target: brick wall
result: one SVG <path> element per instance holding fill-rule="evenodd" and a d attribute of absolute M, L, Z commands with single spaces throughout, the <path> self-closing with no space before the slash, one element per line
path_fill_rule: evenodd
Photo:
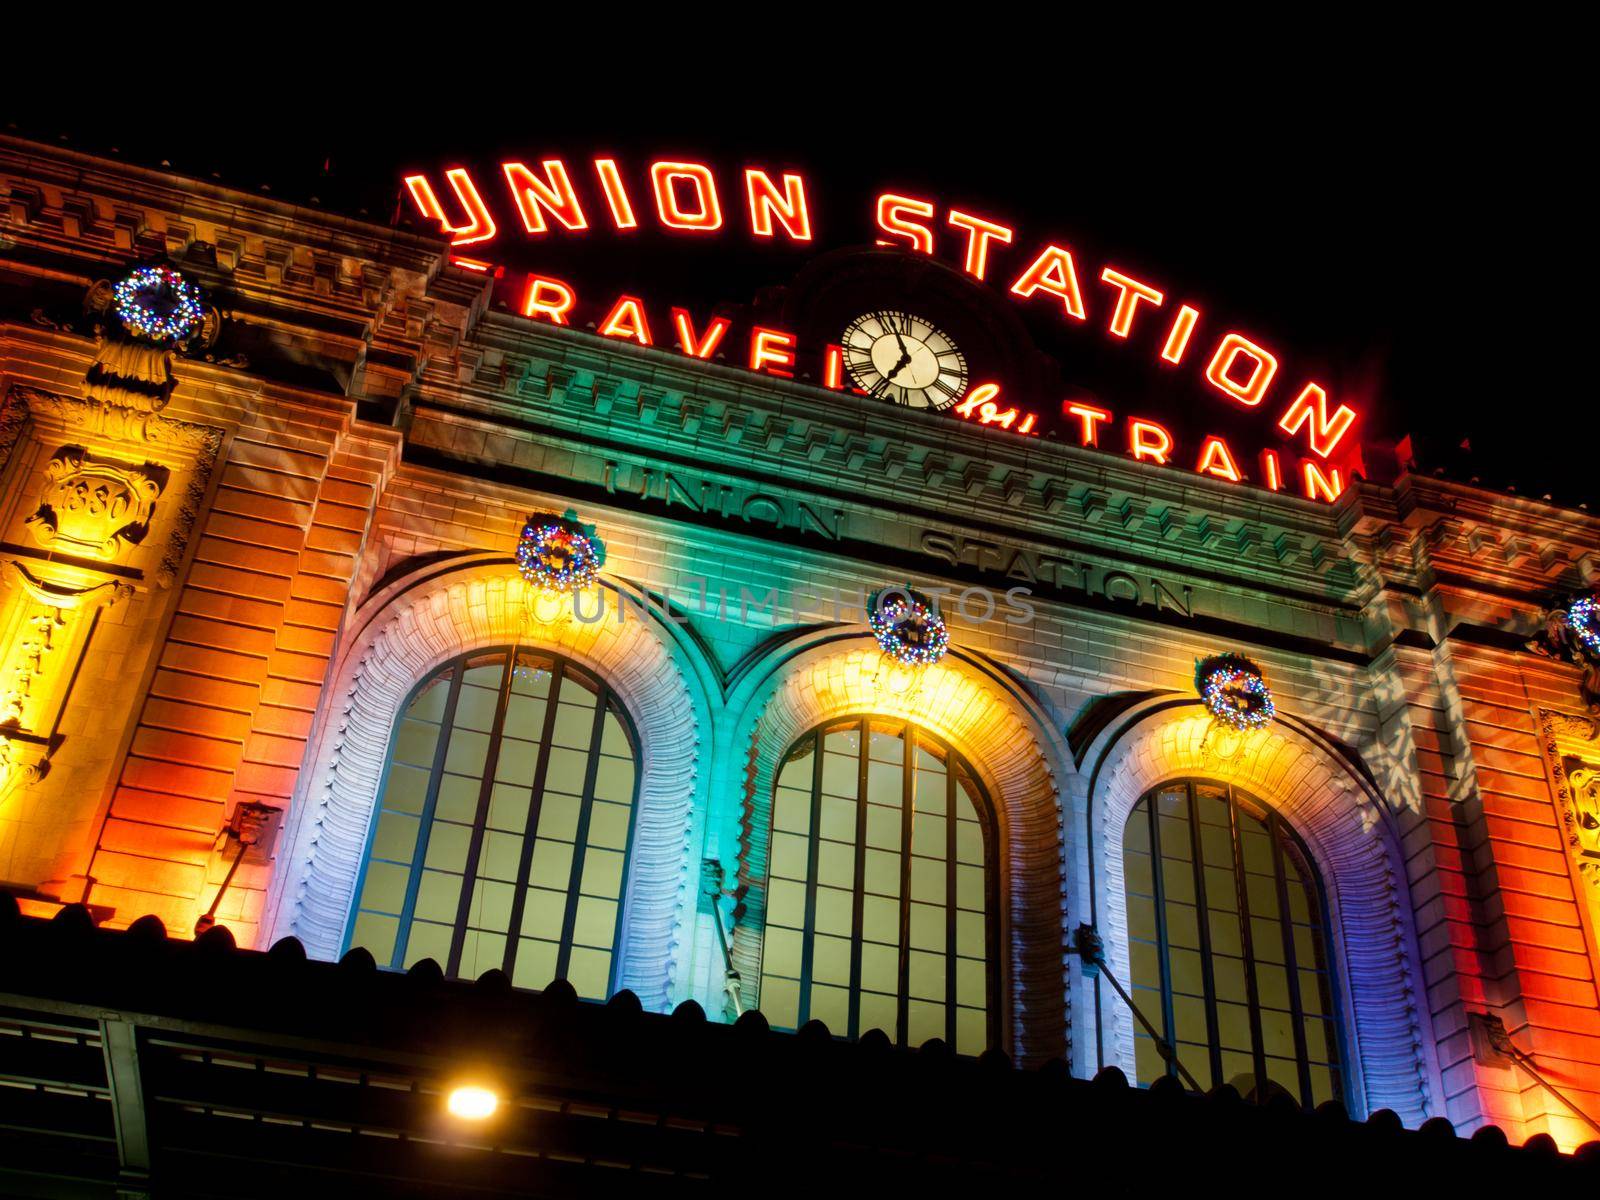
<path fill-rule="evenodd" d="M 176 933 L 187 933 L 216 897 L 239 848 L 220 834 L 238 804 L 248 801 L 285 809 L 291 796 L 379 488 L 392 460 L 393 440 L 351 432 L 348 418 L 284 404 L 252 412 L 229 442 L 209 510 L 196 528 L 194 553 L 91 862 L 91 902 L 115 907 L 117 924 L 154 912 Z M 243 945 L 254 941 L 271 864 L 242 862 L 215 911 Z"/>

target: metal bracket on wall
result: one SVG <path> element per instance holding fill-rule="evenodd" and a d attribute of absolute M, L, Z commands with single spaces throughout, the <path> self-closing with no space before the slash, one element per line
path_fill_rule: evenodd
<path fill-rule="evenodd" d="M 1073 945 L 1068 952 L 1079 956 L 1085 977 L 1103 976 L 1127 1006 L 1152 1040 L 1163 1061 L 1170 1064 L 1193 1091 L 1202 1094 L 1205 1090 L 1178 1058 L 1175 1048 L 1156 1028 L 1140 1009 L 1111 972 L 1105 960 L 1103 942 L 1094 927 L 1081 922 L 1074 932 Z"/>
<path fill-rule="evenodd" d="M 1474 1060 L 1484 1065 L 1506 1069 L 1519 1066 L 1561 1102 L 1566 1108 L 1596 1131 L 1600 1133 L 1600 1123 L 1581 1109 L 1541 1073 L 1532 1057 L 1520 1050 L 1512 1040 L 1500 1016 L 1485 1012 L 1469 1012 L 1469 1031 Z"/>
<path fill-rule="evenodd" d="M 275 818 L 282 813 L 281 808 L 256 802 L 242 802 L 236 806 L 228 823 L 221 832 L 225 842 L 237 842 L 238 850 L 207 911 L 197 919 L 195 927 L 196 937 L 216 925 L 215 916 L 221 900 L 229 887 L 240 864 L 249 855 L 253 855 L 253 861 L 265 861 L 270 858 L 276 831 Z"/>
<path fill-rule="evenodd" d="M 709 908 L 715 925 L 724 962 L 724 986 L 735 1018 L 743 1014 L 741 994 L 742 977 L 732 962 L 728 933 L 725 926 L 720 903 L 723 897 L 733 895 L 724 888 L 724 872 L 719 859 L 710 858 L 702 860 L 702 883 L 701 896 Z"/>

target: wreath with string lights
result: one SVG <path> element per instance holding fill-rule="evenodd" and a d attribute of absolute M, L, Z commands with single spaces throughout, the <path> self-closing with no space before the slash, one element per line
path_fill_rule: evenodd
<path fill-rule="evenodd" d="M 1195 685 L 1205 706 L 1215 721 L 1237 731 L 1246 732 L 1263 728 L 1274 720 L 1276 712 L 1272 693 L 1257 665 L 1243 655 L 1228 653 L 1197 661 Z"/>
<path fill-rule="evenodd" d="M 1593 593 L 1574 600 L 1567 609 L 1566 622 L 1578 644 L 1589 656 L 1600 659 L 1600 598 Z"/>
<path fill-rule="evenodd" d="M 548 593 L 569 593 L 589 588 L 597 582 L 603 551 L 593 532 L 569 517 L 559 517 L 550 513 L 537 513 L 530 516 L 520 535 L 516 553 L 519 571 L 526 581 Z"/>
<path fill-rule="evenodd" d="M 187 339 L 201 328 L 205 315 L 199 289 L 176 270 L 162 266 L 143 266 L 135 269 L 114 286 L 112 297 L 113 310 L 125 329 L 135 337 L 158 343 L 175 343 Z"/>
<path fill-rule="evenodd" d="M 869 625 L 878 644 L 884 653 L 903 666 L 917 668 L 931 666 L 943 658 L 949 647 L 949 635 L 944 621 L 931 601 L 925 596 L 908 588 L 884 589 L 874 596 L 870 605 Z"/>

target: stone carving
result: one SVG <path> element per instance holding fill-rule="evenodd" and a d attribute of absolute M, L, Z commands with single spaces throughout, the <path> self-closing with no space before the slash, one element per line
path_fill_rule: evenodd
<path fill-rule="evenodd" d="M 0 732 L 0 804 L 4 803 L 14 790 L 25 788 L 38 780 L 48 771 L 49 742 L 19 734 Z"/>
<path fill-rule="evenodd" d="M 0 727 L 20 725 L 34 694 L 35 683 L 46 675 L 48 657 L 58 647 L 60 634 L 67 624 L 60 609 L 46 604 L 24 617 L 13 647 L 12 660 L 8 676 L 0 681 Z"/>
<path fill-rule="evenodd" d="M 58 423 L 67 431 L 89 440 L 104 438 L 131 438 L 189 460 L 193 473 L 171 523 L 171 531 L 156 578 L 157 585 L 165 589 L 173 583 L 209 486 L 222 447 L 223 431 L 217 427 L 173 419 L 156 414 L 133 414 L 72 397 L 25 388 L 14 388 L 0 404 L 0 467 L 4 466 L 24 426 L 33 413 Z M 166 474 L 148 465 L 140 470 L 165 490 Z"/>
<path fill-rule="evenodd" d="M 19 388 L 8 393 L 0 401 L 0 469 L 4 468 L 27 423 L 30 413 L 28 404 L 22 392 Z"/>
<path fill-rule="evenodd" d="M 1582 851 L 1600 857 L 1600 765 L 1590 764 L 1576 758 L 1568 758 L 1563 761 L 1572 789 L 1572 802 L 1578 841 Z"/>
<path fill-rule="evenodd" d="M 17 788 L 36 782 L 48 769 L 48 760 L 58 739 L 55 727 L 86 646 L 96 612 L 104 606 L 132 596 L 133 589 L 125 583 L 108 581 L 86 587 L 74 587 L 38 578 L 15 559 L 5 564 L 3 583 L 11 594 L 0 607 L 0 760 L 0 803 Z"/>
<path fill-rule="evenodd" d="M 36 541 L 54 551 L 108 560 L 116 558 L 124 549 L 143 540 L 167 474 L 160 468 L 140 468 L 112 462 L 93 462 L 83 448 L 70 446 L 61 448 L 46 466 L 47 483 L 38 510 L 25 522 Z"/>
<path fill-rule="evenodd" d="M 1578 876 L 1594 890 L 1590 892 L 1592 909 L 1600 918 L 1600 719 L 1541 709 L 1541 746 L 1553 785 L 1563 836 L 1575 861 Z"/>
<path fill-rule="evenodd" d="M 1600 714 L 1600 652 L 1594 644 L 1593 634 L 1582 634 L 1573 622 L 1580 619 L 1587 626 L 1590 616 L 1580 616 L 1580 609 L 1594 602 L 1592 595 L 1576 597 L 1563 604 L 1553 605 L 1547 610 L 1539 634 L 1526 643 L 1526 649 L 1544 656 L 1572 663 L 1582 670 L 1580 690 L 1584 704 L 1592 711 Z"/>
<path fill-rule="evenodd" d="M 156 576 L 156 584 L 164 590 L 170 588 L 176 579 L 189 538 L 207 492 L 222 442 L 222 431 L 214 428 L 193 426 L 206 431 L 203 444 L 197 448 L 193 462 L 193 474 L 177 513 L 162 562 Z"/>

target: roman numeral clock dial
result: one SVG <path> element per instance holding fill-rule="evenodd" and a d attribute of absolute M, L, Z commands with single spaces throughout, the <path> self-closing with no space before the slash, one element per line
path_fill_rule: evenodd
<path fill-rule="evenodd" d="M 874 311 L 858 317 L 848 325 L 842 336 L 846 368 L 854 385 L 869 394 L 910 407 L 938 410 L 948 407 L 961 397 L 968 385 L 968 367 L 963 354 L 943 331 L 920 317 L 897 311 Z"/>

